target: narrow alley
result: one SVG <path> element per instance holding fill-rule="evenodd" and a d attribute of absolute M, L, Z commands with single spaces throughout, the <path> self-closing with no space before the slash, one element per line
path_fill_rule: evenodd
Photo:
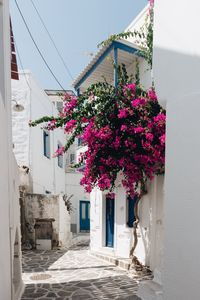
<path fill-rule="evenodd" d="M 72 247 L 68 250 L 38 251 L 25 251 L 23 254 L 23 279 L 26 286 L 22 300 L 38 299 L 45 300 L 56 300 L 107 299 L 125 299 L 140 300 L 136 295 L 138 284 L 141 279 L 142 278 L 132 279 L 133 275 L 121 269 L 110 263 L 97 258 L 89 253 L 88 246 L 87 244 L 82 242 L 77 245 Z"/>

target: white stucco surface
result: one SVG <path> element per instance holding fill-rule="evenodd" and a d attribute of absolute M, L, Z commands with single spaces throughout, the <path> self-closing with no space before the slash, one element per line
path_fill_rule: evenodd
<path fill-rule="evenodd" d="M 11 76 L 10 69 L 10 59 L 11 55 L 10 50 L 10 30 L 9 9 L 9 5 L 8 1 L 1 0 L 0 3 L 0 62 L 1 60 L 0 69 L 0 137 L 1 141 L 0 154 L 1 163 L 0 174 L 0 224 L 1 228 L 0 233 L 0 298 L 7 300 L 19 300 L 23 290 L 23 286 L 21 274 L 21 254 L 20 241 L 19 208 L 18 177 L 18 170 L 12 150 L 11 119 L 11 91 L 10 80 Z"/>
<path fill-rule="evenodd" d="M 14 151 L 19 166 L 24 165 L 29 167 L 31 180 L 30 184 L 33 192 L 43 194 L 47 191 L 53 194 L 57 194 L 65 191 L 65 163 L 63 160 L 63 168 L 58 167 L 58 159 L 52 157 L 57 147 L 59 141 L 63 146 L 65 142 L 64 134 L 62 129 L 57 129 L 54 131 L 50 132 L 50 158 L 45 157 L 43 153 L 43 130 L 41 129 L 42 125 L 35 127 L 29 127 L 28 123 L 30 120 L 34 120 L 46 115 L 48 116 L 55 115 L 58 113 L 53 103 L 49 99 L 45 92 L 40 88 L 30 72 L 20 72 L 20 81 L 12 81 L 12 98 L 25 107 L 22 112 L 13 112 L 12 118 L 13 122 L 13 135 Z"/>
<path fill-rule="evenodd" d="M 155 1 L 154 58 L 154 67 L 155 85 L 160 101 L 166 105 L 167 113 L 167 139 L 166 162 L 165 203 L 164 207 L 165 215 L 165 219 L 164 226 L 165 230 L 164 237 L 164 263 L 163 282 L 164 300 L 173 300 L 178 299 L 185 300 L 192 299 L 199 300 L 200 272 L 199 247 L 200 247 L 199 232 L 200 223 L 199 212 L 199 191 L 198 187 L 199 183 L 200 165 L 199 155 L 200 149 L 199 126 L 200 92 L 199 78 L 200 76 L 200 45 L 198 37 L 200 32 L 198 12 L 200 8 L 200 2 L 193 0 L 188 3 L 188 1 L 168 0 L 170 1 Z"/>
<path fill-rule="evenodd" d="M 67 172 L 66 175 L 66 186 L 65 184 L 66 189 L 66 193 L 69 198 L 72 194 L 72 196 L 70 200 L 71 201 L 73 210 L 71 214 L 71 222 L 73 231 L 76 231 L 78 234 L 80 231 L 80 201 L 83 200 L 90 200 L 90 198 L 89 194 L 85 192 L 83 186 L 80 185 L 80 180 L 83 174 L 75 172 L 74 173 L 70 172 Z"/>
<path fill-rule="evenodd" d="M 148 265 L 154 271 L 160 272 L 162 265 L 162 258 L 163 218 L 163 176 L 159 176 L 154 179 L 154 181 L 148 184 L 148 194 L 142 198 L 139 208 L 140 221 L 138 231 L 138 243 L 135 254 L 143 264 Z M 91 203 L 91 250 L 124 258 L 129 258 L 129 255 L 133 240 L 132 233 L 132 228 L 127 227 L 127 205 L 126 196 L 124 188 L 120 185 L 115 190 L 115 210 L 114 223 L 115 221 L 114 230 L 114 247 L 112 248 L 105 247 L 105 222 L 106 218 L 105 213 L 105 196 L 107 194 L 96 189 L 93 190 L 90 197 Z"/>

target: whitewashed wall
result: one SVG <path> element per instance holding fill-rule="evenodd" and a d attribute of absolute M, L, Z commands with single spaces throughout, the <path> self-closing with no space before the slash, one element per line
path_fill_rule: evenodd
<path fill-rule="evenodd" d="M 71 220 L 72 228 L 73 232 L 80 232 L 80 208 L 79 210 L 80 204 L 80 200 L 90 200 L 90 198 L 89 194 L 85 192 L 83 187 L 80 184 L 80 180 L 82 176 L 82 174 L 81 173 L 77 173 L 67 172 L 66 175 L 66 193 L 68 197 L 72 195 L 73 195 L 71 199 L 70 200 L 72 204 L 73 208 L 73 212 L 71 214 Z"/>
<path fill-rule="evenodd" d="M 90 246 L 92 251 L 98 252 L 118 257 L 129 258 L 129 254 L 132 241 L 132 229 L 127 226 L 127 215 L 126 198 L 125 191 L 122 187 L 118 187 L 115 191 L 116 194 L 115 199 L 115 204 L 114 227 L 114 247 L 105 247 L 106 243 L 106 196 L 106 192 L 102 192 L 98 189 L 94 189 L 90 195 L 91 211 L 91 239 Z"/>
<path fill-rule="evenodd" d="M 30 169 L 30 174 L 32 182 L 32 189 L 34 193 L 39 193 L 44 194 L 46 190 L 53 194 L 57 194 L 61 192 L 65 193 L 65 164 L 63 160 L 63 168 L 60 168 L 57 163 L 57 158 L 52 157 L 57 147 L 58 140 L 64 145 L 65 141 L 64 133 L 62 129 L 57 129 L 50 133 L 50 159 L 49 159 L 43 155 L 43 131 L 40 125 L 36 127 L 28 127 L 29 120 L 34 120 L 45 115 L 57 115 L 57 111 L 55 107 L 43 90 L 38 85 L 30 72 L 20 72 L 20 81 L 12 81 L 12 96 L 18 103 L 23 105 L 25 109 L 21 112 L 13 112 L 13 135 L 14 151 L 17 159 L 18 165 L 27 165 Z"/>
<path fill-rule="evenodd" d="M 139 233 L 138 245 L 135 252 L 136 255 L 142 263 L 150 267 L 151 271 L 159 270 L 160 273 L 163 263 L 162 258 L 163 246 L 163 213 L 164 191 L 164 176 L 156 176 L 152 182 L 148 182 L 147 188 L 148 192 L 141 200 L 139 207 L 139 212 L 140 220 L 138 233 Z"/>
<path fill-rule="evenodd" d="M 15 158 L 13 154 L 12 156 L 12 168 L 11 172 L 12 176 L 12 192 L 11 197 L 12 195 L 10 210 L 10 217 L 11 239 L 11 243 L 12 271 L 12 279 L 13 287 L 12 285 L 13 295 L 13 299 L 16 300 L 21 299 L 22 291 L 23 293 L 24 285 L 22 279 L 22 267 L 21 262 L 22 264 L 21 242 L 21 231 L 20 216 L 19 193 L 19 172 L 17 163 Z"/>
<path fill-rule="evenodd" d="M 200 33 L 199 18 L 200 2 L 195 0 L 187 1 L 170 0 L 168 1 L 155 1 L 154 57 L 153 65 L 154 69 L 155 85 L 160 101 L 166 105 L 167 113 L 167 139 L 166 162 L 165 201 L 164 209 L 165 217 L 164 228 L 165 232 L 164 237 L 164 262 L 163 299 L 167 300 L 177 299 L 186 300 L 190 299 L 199 300 L 200 273 L 200 265 L 199 254 L 200 242 L 199 235 L 200 221 L 199 214 L 200 206 L 199 197 L 200 163 L 199 155 L 200 151 L 199 119 L 200 103 L 200 86 L 199 82 L 200 74 L 200 42 L 198 37 Z"/>
<path fill-rule="evenodd" d="M 147 89 L 151 87 L 152 85 L 152 73 L 146 61 L 142 58 L 138 58 L 139 64 L 139 68 L 141 84 Z M 147 17 L 148 11 L 148 4 L 141 12 L 129 25 L 125 30 L 125 32 L 130 31 L 134 32 L 134 30 L 139 31 L 143 28 L 144 28 L 145 21 Z M 129 75 L 134 75 L 133 72 L 134 69 L 135 71 L 135 61 L 127 70 Z M 134 44 L 138 47 L 136 41 L 135 37 L 130 37 L 126 40 Z"/>
<path fill-rule="evenodd" d="M 10 80 L 11 76 L 10 69 L 10 59 L 11 55 L 10 50 L 10 36 L 9 3 L 8 1 L 0 0 L 0 62 L 1 60 L 0 69 L 0 137 L 1 141 L 0 154 L 1 161 L 0 176 L 0 228 L 1 226 L 0 235 L 0 298 L 7 300 L 19 300 L 23 290 L 23 286 L 21 276 L 21 260 L 20 245 L 15 245 L 15 237 L 18 228 L 18 237 L 20 242 L 19 223 L 19 214 L 18 181 L 18 177 L 16 165 L 12 150 L 11 121 L 11 91 Z M 14 253 L 18 255 L 17 265 L 14 260 Z M 17 279 L 15 276 L 17 273 Z"/>
<path fill-rule="evenodd" d="M 153 271 L 160 272 L 162 265 L 162 254 L 163 248 L 162 244 L 163 234 L 163 176 L 158 176 L 153 181 L 148 184 L 148 194 L 142 198 L 139 209 L 140 222 L 138 232 L 138 243 L 135 254 L 142 263 L 149 266 Z M 90 245 L 92 251 L 110 254 L 119 257 L 129 258 L 129 255 L 133 240 L 132 233 L 132 228 L 127 227 L 127 205 L 126 196 L 124 188 L 120 185 L 115 189 L 115 214 L 114 237 L 114 248 L 109 248 L 105 247 L 105 196 L 107 194 L 96 189 L 93 190 L 90 197 L 91 203 L 91 241 Z"/>

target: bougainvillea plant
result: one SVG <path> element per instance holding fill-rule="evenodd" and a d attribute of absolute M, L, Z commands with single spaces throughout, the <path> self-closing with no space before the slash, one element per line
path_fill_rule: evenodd
<path fill-rule="evenodd" d="M 120 174 L 121 181 L 127 193 L 132 196 L 137 192 L 138 186 L 145 183 L 147 179 L 152 179 L 157 174 L 162 174 L 164 171 L 165 149 L 165 112 L 159 104 L 154 90 L 150 88 L 147 92 L 138 84 L 129 81 L 125 68 L 124 67 L 119 70 L 119 82 L 116 88 L 106 82 L 97 83 L 91 86 L 82 95 L 78 96 L 65 95 L 63 111 L 58 117 L 51 117 L 47 116 L 30 123 L 31 127 L 43 123 L 46 129 L 51 130 L 62 127 L 65 133 L 70 136 L 65 146 L 56 150 L 56 155 L 61 155 L 69 149 L 76 137 L 81 138 L 87 149 L 80 157 L 80 163 L 85 165 L 81 182 L 87 192 L 91 192 L 93 188 L 97 186 L 102 191 L 107 190 L 113 192 L 118 174 Z"/>

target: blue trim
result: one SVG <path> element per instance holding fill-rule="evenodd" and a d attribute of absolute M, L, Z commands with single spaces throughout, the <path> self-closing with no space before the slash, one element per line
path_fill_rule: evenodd
<path fill-rule="evenodd" d="M 117 87 L 118 81 L 118 48 L 116 47 L 114 47 L 114 86 Z"/>
<path fill-rule="evenodd" d="M 77 95 L 78 96 L 80 96 L 80 88 L 78 88 L 76 89 Z"/>
<path fill-rule="evenodd" d="M 134 54 L 141 57 L 141 54 L 140 54 L 138 49 L 135 48 L 128 45 L 126 45 L 118 41 L 113 41 L 110 45 L 102 54 L 86 73 L 78 82 L 74 87 L 77 92 L 83 82 L 86 80 L 97 67 L 111 51 L 115 48 Z"/>
<path fill-rule="evenodd" d="M 43 152 L 44 156 L 48 158 L 49 160 L 50 158 L 50 136 L 49 132 L 48 132 L 44 130 L 43 131 Z"/>
<path fill-rule="evenodd" d="M 133 223 L 134 223 L 136 219 L 135 218 L 134 210 L 136 201 L 137 199 L 137 197 L 135 196 L 132 198 L 129 196 L 127 200 L 128 201 L 127 205 L 128 203 L 128 218 L 127 225 L 132 228 L 133 227 Z"/>
<path fill-rule="evenodd" d="M 126 52 L 133 53 L 131 54 L 136 54 L 138 56 L 142 56 L 139 54 L 139 50 L 135 48 L 125 44 L 121 43 L 118 41 L 114 41 L 113 43 L 114 47 L 115 47 Z"/>
<path fill-rule="evenodd" d="M 73 87 L 77 90 L 81 85 L 90 75 L 96 68 L 104 59 L 111 51 L 113 49 L 113 45 L 112 43 L 98 59 L 94 64 L 86 73 L 79 81 L 79 82 Z"/>
<path fill-rule="evenodd" d="M 80 220 L 80 231 L 83 230 L 89 231 L 90 229 L 90 216 L 89 212 L 90 208 L 90 201 L 80 200 L 79 212 Z M 83 217 L 82 212 L 82 207 L 83 207 L 85 215 Z"/>

